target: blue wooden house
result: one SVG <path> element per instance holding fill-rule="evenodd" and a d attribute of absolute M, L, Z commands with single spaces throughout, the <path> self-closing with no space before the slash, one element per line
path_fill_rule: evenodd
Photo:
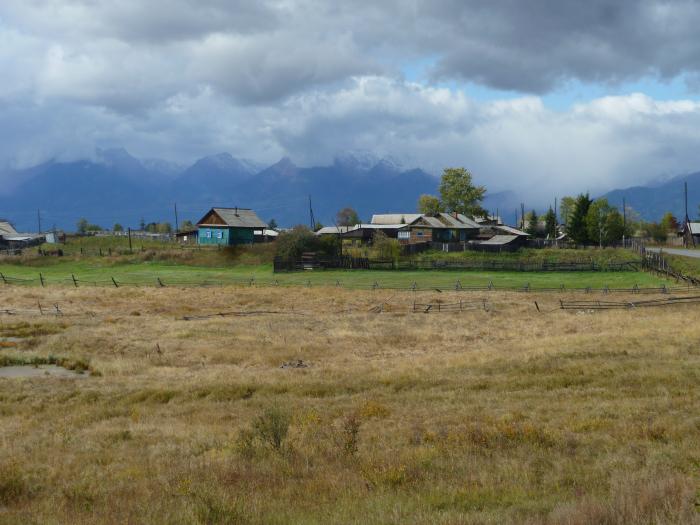
<path fill-rule="evenodd" d="M 221 245 L 228 246 L 254 243 L 254 230 L 266 229 L 268 225 L 261 220 L 252 210 L 241 208 L 213 208 L 197 223 L 198 231 L 197 242 L 201 245 Z"/>

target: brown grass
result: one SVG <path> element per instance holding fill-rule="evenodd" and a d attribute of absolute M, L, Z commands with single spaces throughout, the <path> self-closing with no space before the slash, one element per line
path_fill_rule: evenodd
<path fill-rule="evenodd" d="M 0 331 L 24 327 L 27 343 L 0 349 L 0 356 L 26 359 L 51 356 L 88 365 L 100 375 L 84 379 L 0 380 L 0 523 L 536 523 L 547 524 L 698 523 L 700 444 L 700 328 L 695 305 L 633 311 L 566 312 L 555 309 L 560 295 L 489 293 L 492 309 L 438 314 L 410 314 L 414 295 L 408 292 L 252 288 L 176 289 L 27 289 L 7 287 L 0 290 L 4 307 L 25 310 L 58 302 L 65 317 L 18 316 L 0 318 Z M 183 321 L 182 316 L 249 310 L 280 313 Z M 459 301 L 457 293 L 417 293 L 418 302 Z M 283 363 L 302 359 L 308 368 L 279 368 Z M 460 296 L 475 301 L 479 294 Z"/>

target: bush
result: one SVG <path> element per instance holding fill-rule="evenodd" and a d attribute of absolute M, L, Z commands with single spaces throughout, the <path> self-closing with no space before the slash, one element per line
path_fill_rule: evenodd
<path fill-rule="evenodd" d="M 298 259 L 305 252 L 317 252 L 322 251 L 323 246 L 320 238 L 307 228 L 302 226 L 296 226 L 292 231 L 282 233 L 277 237 L 276 246 L 277 250 L 276 255 L 284 259 Z"/>
<path fill-rule="evenodd" d="M 290 419 L 289 415 L 285 412 L 275 407 L 270 407 L 257 417 L 253 424 L 253 429 L 262 442 L 267 444 L 277 451 L 281 450 L 283 442 L 287 435 L 289 429 Z"/>

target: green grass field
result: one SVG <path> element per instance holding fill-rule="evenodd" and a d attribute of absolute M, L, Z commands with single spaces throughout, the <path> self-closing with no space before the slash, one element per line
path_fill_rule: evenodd
<path fill-rule="evenodd" d="M 88 258 L 76 260 L 67 260 L 54 259 L 52 265 L 32 266 L 21 264 L 0 264 L 0 272 L 8 279 L 34 279 L 33 283 L 38 285 L 40 272 L 47 284 L 72 284 L 72 274 L 82 284 L 109 284 L 113 277 L 118 283 L 131 284 L 156 285 L 158 278 L 167 285 L 211 283 L 209 284 L 246 282 L 252 279 L 261 284 L 333 286 L 338 282 L 343 286 L 354 288 L 372 287 L 376 283 L 381 288 L 400 287 L 411 287 L 415 281 L 418 288 L 437 287 L 455 287 L 458 280 L 463 287 L 478 286 L 488 286 L 491 281 L 496 288 L 524 287 L 527 283 L 532 288 L 554 288 L 563 285 L 567 288 L 621 288 L 670 286 L 673 282 L 642 272 L 498 272 L 438 270 L 404 271 L 331 270 L 273 274 L 271 265 L 236 265 L 228 267 L 199 266 L 153 261 L 115 263 L 108 259 Z"/>

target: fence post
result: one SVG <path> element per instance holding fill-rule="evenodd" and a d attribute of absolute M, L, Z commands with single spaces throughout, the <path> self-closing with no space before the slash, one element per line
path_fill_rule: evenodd
<path fill-rule="evenodd" d="M 38 302 L 38 306 L 40 313 L 40 315 L 44 315 L 42 307 L 40 302 Z"/>
<path fill-rule="evenodd" d="M 111 277 L 111 279 L 116 289 L 117 287 L 118 289 L 118 284 L 114 278 L 115 277 Z"/>
<path fill-rule="evenodd" d="M 74 284 L 74 285 L 77 289 L 78 286 L 77 281 L 74 275 L 75 274 L 71 274 L 72 280 Z"/>
<path fill-rule="evenodd" d="M 42 273 L 39 273 L 40 280 L 42 288 L 43 286 L 44 288 L 45 284 L 44 279 Z"/>
<path fill-rule="evenodd" d="M 163 283 L 159 277 L 157 277 L 157 282 L 160 287 L 165 287 L 164 283 Z"/>

